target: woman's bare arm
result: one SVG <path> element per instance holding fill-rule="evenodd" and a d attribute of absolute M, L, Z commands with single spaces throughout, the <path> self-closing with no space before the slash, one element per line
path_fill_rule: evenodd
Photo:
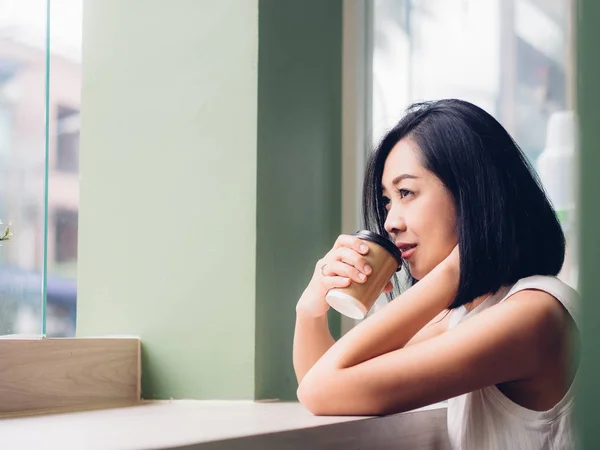
<path fill-rule="evenodd" d="M 331 335 L 328 326 L 327 314 L 320 317 L 313 317 L 306 315 L 300 311 L 297 312 L 293 348 L 293 362 L 296 375 L 299 385 L 305 375 L 315 364 L 333 345 L 335 341 Z"/>
<path fill-rule="evenodd" d="M 441 295 L 442 278 L 439 274 L 428 279 L 429 275 L 403 294 L 405 298 L 386 307 L 385 314 L 374 315 L 349 332 L 328 350 L 306 375 L 298 390 L 298 398 L 312 413 L 324 415 L 378 415 L 408 410 L 488 386 L 514 380 L 534 378 L 552 353 L 552 344 L 556 339 L 556 301 L 547 293 L 531 291 L 519 292 L 506 301 L 477 315 L 453 329 L 410 346 L 405 346 L 416 333 L 416 328 L 428 322 L 435 314 L 437 298 Z M 438 303 L 439 311 L 444 308 Z"/>

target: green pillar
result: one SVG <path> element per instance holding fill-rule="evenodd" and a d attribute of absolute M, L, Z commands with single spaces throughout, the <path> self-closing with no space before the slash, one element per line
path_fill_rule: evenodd
<path fill-rule="evenodd" d="M 342 0 L 259 0 L 258 147 L 256 358 L 256 388 L 258 398 L 294 399 L 297 386 L 291 358 L 296 302 L 310 279 L 317 259 L 330 249 L 341 228 L 341 100 Z M 340 334 L 340 315 L 330 314 L 331 331 L 335 337 Z"/>
<path fill-rule="evenodd" d="M 582 299 L 582 359 L 578 389 L 577 406 L 582 448 L 586 450 L 596 450 L 600 447 L 600 386 L 598 374 L 600 370 L 600 352 L 597 347 L 600 342 L 600 279 L 598 272 L 600 257 L 600 212 L 598 196 L 600 192 L 600 85 L 600 54 L 597 46 L 600 41 L 600 3 L 596 0 L 578 0 L 577 33 L 577 104 L 580 132 L 580 209 L 581 253 L 580 284 Z"/>
<path fill-rule="evenodd" d="M 138 334 L 143 342 L 143 398 L 242 399 L 295 397 L 291 349 L 295 304 L 316 259 L 331 245 L 340 228 L 341 2 L 232 0 L 201 2 L 196 0 L 125 2 L 118 0 L 84 0 L 81 177 L 77 335 Z"/>

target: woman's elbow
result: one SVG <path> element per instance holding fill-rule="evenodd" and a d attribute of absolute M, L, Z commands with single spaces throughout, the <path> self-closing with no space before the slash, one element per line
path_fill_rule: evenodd
<path fill-rule="evenodd" d="M 308 411 L 317 416 L 367 416 L 382 415 L 382 412 L 376 403 L 355 394 L 338 392 L 339 386 L 328 388 L 321 384 L 317 386 L 310 383 L 306 383 L 304 379 L 300 384 L 297 391 L 297 396 L 299 401 Z"/>
<path fill-rule="evenodd" d="M 297 390 L 297 397 L 300 403 L 310 412 L 315 415 L 319 416 L 330 415 L 324 406 L 325 402 L 321 399 L 320 399 L 318 394 L 315 389 L 312 389 L 303 379 Z"/>

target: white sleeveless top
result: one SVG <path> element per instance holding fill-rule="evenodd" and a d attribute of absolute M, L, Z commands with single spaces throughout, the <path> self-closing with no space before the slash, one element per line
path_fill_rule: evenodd
<path fill-rule="evenodd" d="M 450 399 L 448 403 L 448 429 L 451 446 L 455 450 L 570 450 L 575 448 L 575 434 L 573 418 L 573 385 L 564 396 L 551 410 L 541 412 L 530 410 L 513 402 L 494 385 Z M 519 280 L 514 286 L 504 288 L 494 295 L 487 298 L 469 313 L 463 306 L 454 310 L 450 319 L 449 328 L 453 327 L 485 309 L 501 302 L 511 295 L 521 290 L 530 289 L 545 291 L 561 302 L 574 320 L 578 324 L 577 314 L 578 296 L 574 290 L 557 278 L 548 276 L 533 276 Z"/>

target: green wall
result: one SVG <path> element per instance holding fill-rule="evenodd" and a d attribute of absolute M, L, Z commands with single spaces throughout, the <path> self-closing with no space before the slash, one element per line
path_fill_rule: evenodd
<path fill-rule="evenodd" d="M 342 0 L 259 0 L 258 141 L 257 264 L 256 297 L 256 386 L 257 398 L 295 399 L 297 386 L 291 358 L 296 303 L 312 274 L 316 261 L 331 247 L 341 228 L 341 94 Z M 332 333 L 339 336 L 340 318 L 337 313 L 330 318 Z"/>
<path fill-rule="evenodd" d="M 581 224 L 580 252 L 581 256 L 580 283 L 583 305 L 582 318 L 583 322 L 582 355 L 577 403 L 582 448 L 592 450 L 600 449 L 600 364 L 600 352 L 598 348 L 600 341 L 600 278 L 597 271 L 600 266 L 600 174 L 600 53 L 598 45 L 600 41 L 600 3 L 596 0 L 579 0 L 577 23 L 577 96 L 580 133 L 580 158 L 581 176 L 580 180 L 581 210 L 580 220 Z"/>
<path fill-rule="evenodd" d="M 196 0 L 125 2 L 120 0 L 84 1 L 81 181 L 81 200 L 79 220 L 79 287 L 77 335 L 82 336 L 122 333 L 140 335 L 143 342 L 143 394 L 145 398 L 189 398 L 250 399 L 254 397 L 254 334 L 256 255 L 256 144 L 258 29 L 258 0 L 221 0 L 213 2 Z"/>
<path fill-rule="evenodd" d="M 292 364 L 292 342 L 296 302 L 309 279 L 316 260 L 329 249 L 340 230 L 342 0 L 221 0 L 213 2 L 196 0 L 125 2 L 118 0 L 84 0 L 80 227 L 79 234 L 79 262 L 78 335 L 134 334 L 142 337 L 144 398 L 244 399 L 261 398 L 295 399 L 296 384 Z M 339 316 L 333 316 L 332 333 L 339 335 Z"/>

